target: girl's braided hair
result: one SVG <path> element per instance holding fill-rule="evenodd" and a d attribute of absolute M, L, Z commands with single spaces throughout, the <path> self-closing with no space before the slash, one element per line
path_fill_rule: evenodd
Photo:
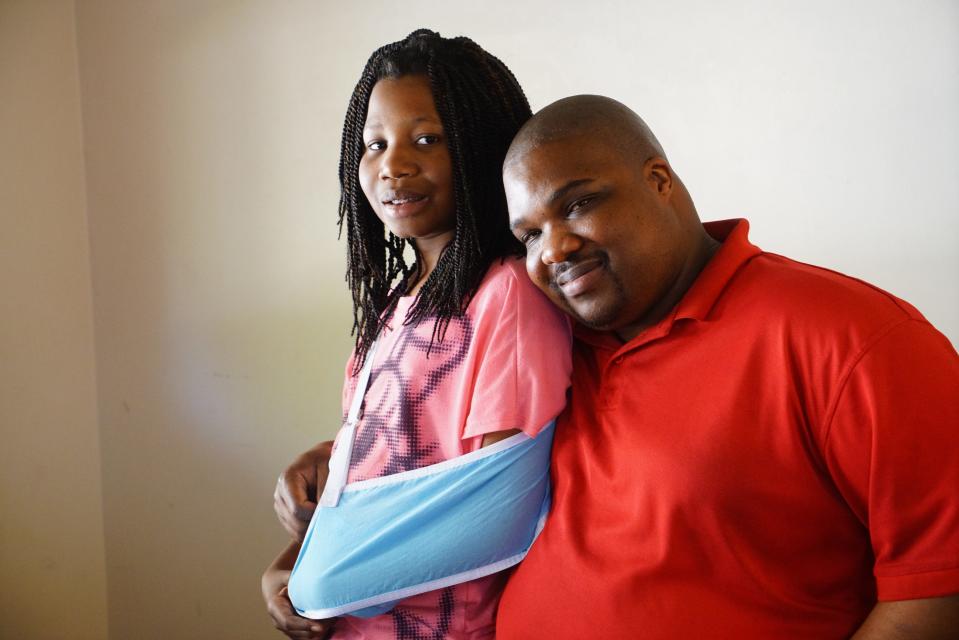
<path fill-rule="evenodd" d="M 417 295 L 403 324 L 415 324 L 427 318 L 435 318 L 431 341 L 442 340 L 451 317 L 462 314 L 494 259 L 523 253 L 522 245 L 510 234 L 501 173 L 503 159 L 514 135 L 531 116 L 529 104 L 513 73 L 498 59 L 466 37 L 444 38 L 431 30 L 419 29 L 402 40 L 377 49 L 369 59 L 351 97 L 344 124 L 339 169 L 341 192 L 339 207 L 340 233 L 346 223 L 348 247 L 347 279 L 352 295 L 356 342 L 354 367 L 357 372 L 384 322 L 393 312 L 399 299 L 419 277 L 420 262 L 408 265 L 403 254 L 408 243 L 415 250 L 415 240 L 400 238 L 388 231 L 373 211 L 359 184 L 358 169 L 365 150 L 363 132 L 370 96 L 377 80 L 412 75 L 427 75 L 451 156 L 455 210 L 455 234 Z"/>

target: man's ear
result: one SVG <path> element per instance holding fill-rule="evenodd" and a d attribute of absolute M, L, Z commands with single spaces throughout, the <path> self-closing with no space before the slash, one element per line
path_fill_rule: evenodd
<path fill-rule="evenodd" d="M 666 159 L 659 157 L 652 157 L 644 164 L 643 171 L 643 176 L 649 186 L 665 201 L 669 201 L 673 188 L 673 177 L 671 169 Z"/>

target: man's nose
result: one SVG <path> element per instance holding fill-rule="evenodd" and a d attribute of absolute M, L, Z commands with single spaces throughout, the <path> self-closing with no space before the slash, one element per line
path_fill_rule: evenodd
<path fill-rule="evenodd" d="M 381 157 L 380 178 L 386 180 L 393 180 L 417 174 L 418 167 L 411 153 L 401 145 L 394 145 L 387 148 Z"/>
<path fill-rule="evenodd" d="M 566 261 L 568 257 L 581 249 L 583 245 L 582 239 L 577 235 L 565 229 L 559 229 L 544 232 L 542 240 L 543 244 L 541 259 L 544 264 L 550 265 Z"/>

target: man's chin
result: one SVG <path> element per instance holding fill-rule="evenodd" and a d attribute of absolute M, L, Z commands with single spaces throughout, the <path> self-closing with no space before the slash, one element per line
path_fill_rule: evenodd
<path fill-rule="evenodd" d="M 604 307 L 600 305 L 574 305 L 565 300 L 565 311 L 579 323 L 591 329 L 598 331 L 609 331 L 614 329 L 617 325 L 618 309 L 614 308 Z"/>

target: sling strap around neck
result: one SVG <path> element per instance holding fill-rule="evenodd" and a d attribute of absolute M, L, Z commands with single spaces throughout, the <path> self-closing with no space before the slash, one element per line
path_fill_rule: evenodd
<path fill-rule="evenodd" d="M 363 367 L 359 375 L 346 421 L 341 430 L 337 444 L 329 462 L 329 474 L 322 494 L 317 507 L 326 508 L 333 508 L 338 506 L 343 489 L 347 482 L 349 469 L 356 430 L 363 402 L 373 367 L 374 358 L 378 341 L 374 341 L 367 352 Z"/>

